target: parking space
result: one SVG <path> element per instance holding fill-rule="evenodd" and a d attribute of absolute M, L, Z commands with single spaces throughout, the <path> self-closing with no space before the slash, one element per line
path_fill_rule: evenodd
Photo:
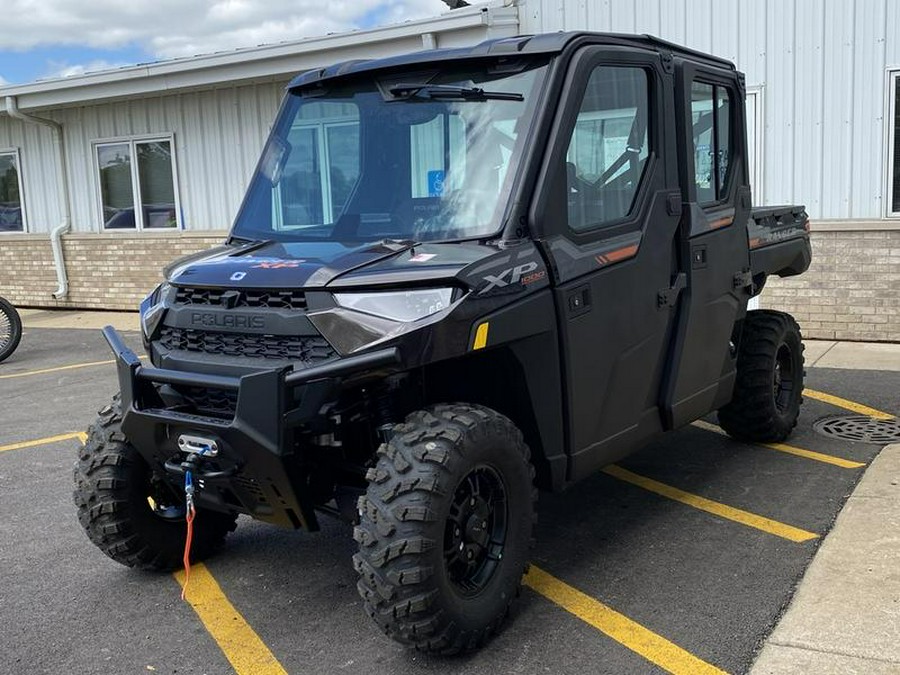
<path fill-rule="evenodd" d="M 826 437 L 812 430 L 813 421 L 845 412 L 830 395 L 888 414 L 897 414 L 900 374 L 815 368 L 808 371 L 807 386 L 824 396 L 807 396 L 798 427 L 785 448 L 740 444 L 719 433 L 713 417 L 669 436 L 561 494 L 541 495 L 533 571 L 512 619 L 495 641 L 476 655 L 436 660 L 404 649 L 381 635 L 363 612 L 350 559 L 355 547 L 347 525 L 325 519 L 321 533 L 309 534 L 280 530 L 243 519 L 222 553 L 194 571 L 189 604 L 180 601 L 179 577 L 130 571 L 105 558 L 83 535 L 71 504 L 72 466 L 81 433 L 117 388 L 106 347 L 97 331 L 30 329 L 19 352 L 0 368 L 0 603 L 0 629 L 7 657 L 0 662 L 0 672 L 331 673 L 343 670 L 362 672 L 553 673 L 744 672 L 786 605 L 823 536 L 880 446 Z M 140 339 L 132 332 L 127 341 L 139 351 Z"/>

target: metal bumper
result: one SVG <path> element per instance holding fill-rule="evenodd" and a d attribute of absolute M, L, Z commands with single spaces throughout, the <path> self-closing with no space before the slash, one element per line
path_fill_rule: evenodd
<path fill-rule="evenodd" d="M 198 506 L 223 511 L 246 513 L 259 520 L 293 528 L 318 529 L 312 503 L 297 485 L 302 484 L 303 463 L 296 450 L 293 431 L 298 425 L 315 418 L 322 406 L 334 396 L 341 379 L 394 366 L 400 362 L 398 349 L 391 348 L 345 358 L 308 368 L 283 367 L 237 377 L 228 377 L 163 369 L 144 365 L 110 325 L 101 331 L 116 359 L 123 417 L 122 428 L 124 435 L 156 472 L 166 476 L 177 490 L 183 483 L 181 463 L 186 457 L 176 444 L 180 435 L 186 434 L 214 439 L 219 449 L 216 457 L 202 460 L 194 475 L 202 487 L 194 498 Z M 167 407 L 159 393 L 158 385 L 181 385 L 213 388 L 237 393 L 236 412 L 231 420 L 211 418 Z"/>

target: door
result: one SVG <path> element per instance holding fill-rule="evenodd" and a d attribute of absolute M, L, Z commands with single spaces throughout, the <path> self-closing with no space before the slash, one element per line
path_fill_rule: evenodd
<path fill-rule="evenodd" d="M 553 274 L 565 391 L 566 441 L 570 456 L 569 479 L 573 481 L 618 458 L 661 429 L 658 402 L 668 335 L 673 320 L 678 288 L 675 272 L 676 238 L 681 200 L 674 163 L 673 116 L 668 114 L 665 93 L 673 91 L 671 75 L 664 70 L 658 54 L 588 46 L 575 55 L 568 73 L 566 102 L 556 118 L 539 190 L 538 204 L 532 215 Z"/>
<path fill-rule="evenodd" d="M 677 326 L 665 381 L 661 407 L 666 428 L 677 428 L 728 402 L 734 385 L 739 321 L 743 318 L 749 296 L 749 254 L 746 223 L 750 213 L 750 192 L 747 178 L 745 122 L 742 89 L 735 71 L 706 70 L 691 63 L 676 61 L 678 122 L 680 128 L 679 163 L 685 209 L 680 235 L 679 271 L 685 275 L 687 286 L 679 305 Z"/>

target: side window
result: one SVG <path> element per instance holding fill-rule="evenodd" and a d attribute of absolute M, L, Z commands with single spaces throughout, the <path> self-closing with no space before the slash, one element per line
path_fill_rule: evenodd
<path fill-rule="evenodd" d="M 18 151 L 0 151 L 0 232 L 25 232 L 25 224 L 22 200 L 22 184 L 19 163 Z"/>
<path fill-rule="evenodd" d="M 599 66 L 591 74 L 570 140 L 566 157 L 568 216 L 569 227 L 576 232 L 589 231 L 627 216 L 632 209 L 649 151 L 647 128 L 649 116 L 649 95 L 648 76 L 644 69 L 636 67 Z"/>
<path fill-rule="evenodd" d="M 694 81 L 691 88 L 691 108 L 695 179 L 697 199 L 700 204 L 712 203 L 721 200 L 725 196 L 732 154 L 731 125 L 732 106 L 730 92 L 723 87 Z"/>
<path fill-rule="evenodd" d="M 888 169 L 889 173 L 889 187 L 890 195 L 888 203 L 888 216 L 900 216 L 900 72 L 895 72 L 891 74 L 890 106 L 892 114 L 888 118 L 890 143 L 889 148 L 890 157 Z"/>
<path fill-rule="evenodd" d="M 99 178 L 103 225 L 104 229 L 154 230 L 180 227 L 180 217 L 177 205 L 172 142 L 169 138 L 95 143 L 95 148 Z"/>

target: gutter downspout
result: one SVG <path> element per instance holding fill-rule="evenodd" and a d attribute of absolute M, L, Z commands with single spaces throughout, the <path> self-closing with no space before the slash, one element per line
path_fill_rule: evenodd
<path fill-rule="evenodd" d="M 16 96 L 5 96 L 6 112 L 10 117 L 24 122 L 48 127 L 54 131 L 56 137 L 60 158 L 59 174 L 60 188 L 60 193 L 63 209 L 63 221 L 51 231 L 50 238 L 58 284 L 57 290 L 52 294 L 55 299 L 64 298 L 68 293 L 68 282 L 65 263 L 62 250 L 61 237 L 71 229 L 71 216 L 67 170 L 67 159 L 62 125 L 53 120 L 32 116 L 22 112 L 18 109 Z"/>

